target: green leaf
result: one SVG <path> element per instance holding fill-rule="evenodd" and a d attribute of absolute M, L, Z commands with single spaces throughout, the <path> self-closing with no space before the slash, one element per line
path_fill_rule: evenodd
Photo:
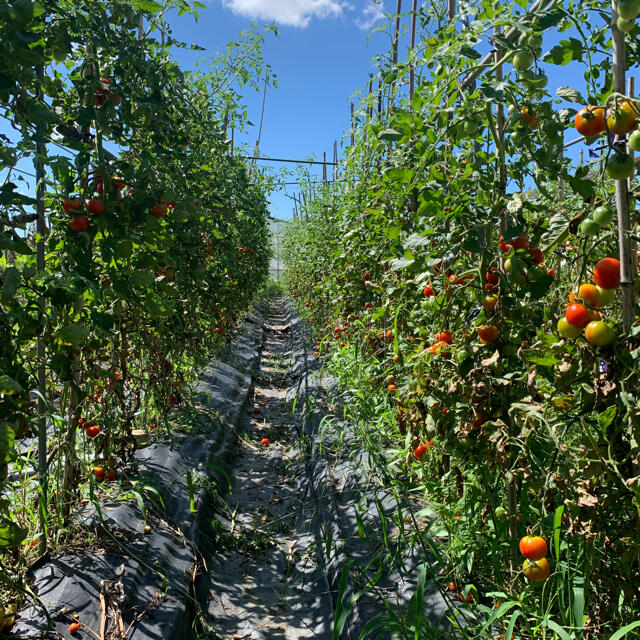
<path fill-rule="evenodd" d="M 4 517 L 0 517 L 0 547 L 8 548 L 19 546 L 26 537 L 28 532 L 24 529 L 14 522 Z"/>
<path fill-rule="evenodd" d="M 629 632 L 639 627 L 640 627 L 640 620 L 637 620 L 616 631 L 608 640 L 620 640 L 626 636 Z"/>
<path fill-rule="evenodd" d="M 570 102 L 580 104 L 585 104 L 586 101 L 579 91 L 571 87 L 559 87 L 556 91 L 556 95 Z"/>
<path fill-rule="evenodd" d="M 7 464 L 15 459 L 16 455 L 14 447 L 15 439 L 15 433 L 12 427 L 6 423 L 0 423 L 0 464 Z"/>
<path fill-rule="evenodd" d="M 604 411 L 598 415 L 598 422 L 601 429 L 605 430 L 613 421 L 616 415 L 617 411 L 616 405 L 612 405 Z"/>
<path fill-rule="evenodd" d="M 61 343 L 77 347 L 85 341 L 91 333 L 89 329 L 80 325 L 72 324 L 64 327 L 57 333 L 57 338 Z"/>
<path fill-rule="evenodd" d="M 154 0 L 134 0 L 133 5 L 134 10 L 139 11 L 155 14 L 162 11 L 162 5 Z"/>
<path fill-rule="evenodd" d="M 521 358 L 526 361 L 541 366 L 551 366 L 557 364 L 560 360 L 559 358 L 547 351 L 536 349 L 524 349 L 520 351 Z"/>
<path fill-rule="evenodd" d="M 11 297 L 14 296 L 20 284 L 20 273 L 16 267 L 9 267 L 4 273 L 2 277 L 3 282 L 1 292 L 3 296 Z"/>
<path fill-rule="evenodd" d="M 561 40 L 559 44 L 546 53 L 542 61 L 563 66 L 574 60 L 580 61 L 582 59 L 583 51 L 582 41 L 572 37 L 568 40 Z"/>
<path fill-rule="evenodd" d="M 402 140 L 403 134 L 395 129 L 388 128 L 381 131 L 378 135 L 378 139 L 382 141 L 392 142 Z"/>
<path fill-rule="evenodd" d="M 21 393 L 23 391 L 23 387 L 15 380 L 9 376 L 5 374 L 0 375 L 0 393 L 7 395 L 13 395 L 17 393 Z"/>

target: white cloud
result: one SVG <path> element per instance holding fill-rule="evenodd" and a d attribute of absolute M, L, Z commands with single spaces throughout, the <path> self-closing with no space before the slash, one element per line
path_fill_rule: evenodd
<path fill-rule="evenodd" d="M 250 18 L 266 20 L 275 20 L 278 24 L 306 28 L 313 18 L 321 19 L 341 16 L 347 3 L 340 0 L 222 0 L 224 7 L 229 9 L 236 13 Z"/>
<path fill-rule="evenodd" d="M 355 22 L 358 27 L 364 30 L 368 30 L 379 21 L 385 18 L 384 13 L 384 6 L 380 3 L 369 0 L 363 11 L 361 16 Z"/>

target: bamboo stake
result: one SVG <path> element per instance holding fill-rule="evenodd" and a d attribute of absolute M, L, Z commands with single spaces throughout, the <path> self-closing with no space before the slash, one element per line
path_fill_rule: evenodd
<path fill-rule="evenodd" d="M 631 238 L 629 240 L 631 260 L 631 274 L 638 274 L 637 243 L 635 239 Z M 635 89 L 633 76 L 628 78 L 627 95 L 630 97 L 634 97 Z M 633 175 L 628 180 L 628 193 L 633 193 Z M 631 154 L 634 159 L 634 167 L 635 165 L 635 153 L 627 146 L 627 152 Z M 635 202 L 629 202 L 629 208 L 635 210 Z M 630 219 L 630 225 L 632 224 Z"/>
<path fill-rule="evenodd" d="M 351 116 L 351 136 L 350 138 L 351 142 L 351 146 L 354 146 L 355 142 L 355 136 L 354 109 L 354 103 L 352 102 L 350 106 Z"/>
<path fill-rule="evenodd" d="M 41 556 L 46 552 L 47 541 L 48 485 L 47 457 L 46 404 L 46 387 L 45 348 L 42 339 L 38 335 L 37 342 L 37 354 L 38 366 L 37 370 L 38 384 L 38 466 L 39 488 L 39 518 L 40 532 L 38 546 L 38 551 Z M 38 125 L 36 137 L 35 171 L 36 177 L 36 206 L 37 220 L 36 227 L 38 235 L 36 250 L 37 271 L 42 274 L 45 269 L 45 240 L 46 232 L 45 209 L 45 178 L 44 161 L 46 150 L 43 133 Z M 44 64 L 38 64 L 36 74 L 38 82 L 37 99 L 43 100 Z M 38 304 L 40 310 L 44 315 L 45 309 L 45 298 L 39 297 Z"/>
<path fill-rule="evenodd" d="M 394 65 L 398 63 L 399 40 L 400 18 L 402 7 L 402 0 L 397 0 L 396 18 L 395 27 L 394 37 L 393 42 L 393 61 Z"/>
<path fill-rule="evenodd" d="M 631 254 L 631 241 L 629 234 L 631 228 L 629 210 L 628 187 L 626 180 L 616 180 L 615 184 L 619 234 L 619 255 L 621 267 L 621 284 L 623 307 L 622 311 L 624 332 L 628 333 L 632 327 L 634 306 L 633 293 L 633 284 L 634 280 L 633 265 Z M 626 87 L 625 71 L 626 67 L 626 57 L 624 35 L 617 27 L 616 22 L 617 18 L 616 1 L 612 0 L 612 30 L 614 91 L 624 94 Z"/>

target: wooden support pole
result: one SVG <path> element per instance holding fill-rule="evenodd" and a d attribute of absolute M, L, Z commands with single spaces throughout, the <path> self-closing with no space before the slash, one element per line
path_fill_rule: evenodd
<path fill-rule="evenodd" d="M 371 120 L 373 116 L 373 106 L 371 102 L 371 99 L 373 87 L 373 74 L 369 74 L 368 98 L 368 106 L 367 110 L 368 118 Z"/>
<path fill-rule="evenodd" d="M 37 359 L 38 397 L 37 401 L 38 415 L 38 468 L 39 490 L 38 496 L 39 522 L 40 530 L 38 544 L 38 551 L 41 556 L 45 554 L 47 546 L 48 481 L 47 456 L 46 387 L 46 371 L 45 364 L 46 354 L 43 340 L 38 335 L 37 342 Z M 41 125 L 36 125 L 36 132 L 35 171 L 36 177 L 36 211 L 37 217 L 36 228 L 38 235 L 38 239 L 36 247 L 36 265 L 38 273 L 43 275 L 45 268 L 45 245 L 46 235 L 45 204 L 45 168 L 44 161 L 46 153 L 45 137 Z M 36 74 L 38 85 L 36 96 L 39 100 L 43 100 L 44 64 L 39 64 L 36 69 Z M 45 301 L 41 296 L 38 301 L 39 311 L 45 314 Z"/>
<path fill-rule="evenodd" d="M 415 47 L 417 16 L 417 4 L 418 0 L 413 0 L 411 27 L 411 37 L 410 46 L 412 54 Z M 415 88 L 415 65 L 411 62 L 410 69 L 409 94 L 409 100 L 412 104 Z"/>
<path fill-rule="evenodd" d="M 323 152 L 323 185 L 326 186 L 327 184 L 327 171 L 326 156 L 326 152 Z"/>
<path fill-rule="evenodd" d="M 333 177 L 334 181 L 337 177 L 338 169 L 338 144 L 336 140 L 334 140 L 333 151 L 333 160 L 334 164 Z"/>

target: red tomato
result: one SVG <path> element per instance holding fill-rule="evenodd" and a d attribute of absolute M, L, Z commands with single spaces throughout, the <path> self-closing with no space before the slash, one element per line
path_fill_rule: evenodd
<path fill-rule="evenodd" d="M 589 106 L 582 109 L 576 114 L 574 122 L 577 131 L 582 135 L 588 137 L 599 135 L 605 130 L 604 111 L 603 107 Z"/>
<path fill-rule="evenodd" d="M 568 306 L 565 313 L 565 317 L 568 323 L 577 328 L 583 328 L 593 319 L 593 315 L 590 309 L 579 303 L 573 303 Z"/>
<path fill-rule="evenodd" d="M 78 633 L 80 628 L 78 622 L 74 622 L 69 625 L 69 633 L 73 635 L 77 634 Z"/>
<path fill-rule="evenodd" d="M 64 199 L 62 205 L 65 212 L 69 213 L 72 211 L 78 211 L 82 209 L 82 201 L 78 199 Z"/>
<path fill-rule="evenodd" d="M 436 295 L 436 294 L 431 284 L 429 284 L 424 288 L 423 292 L 426 297 L 430 297 Z"/>
<path fill-rule="evenodd" d="M 486 278 L 486 282 L 492 284 L 498 284 L 499 282 L 499 277 L 498 275 L 493 267 L 492 267 L 486 272 L 485 276 Z"/>
<path fill-rule="evenodd" d="M 546 542 L 541 536 L 528 537 L 530 536 L 525 536 L 520 540 L 519 547 L 520 551 L 524 557 L 530 560 L 539 560 L 547 555 L 548 547 Z"/>
<path fill-rule="evenodd" d="M 83 215 L 75 217 L 70 220 L 69 224 L 72 230 L 76 232 L 82 232 L 87 231 L 90 225 L 89 218 Z"/>
<path fill-rule="evenodd" d="M 105 204 L 103 200 L 99 199 L 92 199 L 88 201 L 87 206 L 88 211 L 94 215 L 94 216 L 98 216 L 105 212 Z"/>
<path fill-rule="evenodd" d="M 451 333 L 448 331 L 444 331 L 437 333 L 435 336 L 435 340 L 438 342 L 444 342 L 447 344 L 452 344 L 453 342 Z"/>
<path fill-rule="evenodd" d="M 542 263 L 544 259 L 544 255 L 540 248 L 535 247 L 529 249 L 529 252 L 535 264 L 540 264 Z"/>
<path fill-rule="evenodd" d="M 391 393 L 395 393 L 396 390 L 397 392 L 398 386 L 395 384 L 391 384 L 389 385 L 388 386 L 388 391 Z"/>
<path fill-rule="evenodd" d="M 514 250 L 523 249 L 529 249 L 530 244 L 528 239 L 524 236 L 520 236 L 508 243 L 512 246 Z"/>
<path fill-rule="evenodd" d="M 104 468 L 100 466 L 96 466 L 93 470 L 96 479 L 100 480 L 104 478 L 105 472 Z"/>
<path fill-rule="evenodd" d="M 265 446 L 269 446 L 270 442 L 268 438 L 263 438 L 261 441 L 261 445 L 267 447 Z"/>
<path fill-rule="evenodd" d="M 105 479 L 109 481 L 114 481 L 117 475 L 117 474 L 116 470 L 112 469 L 108 470 L 110 471 L 106 471 L 105 475 Z"/>
<path fill-rule="evenodd" d="M 593 272 L 593 279 L 596 285 L 603 289 L 616 289 L 620 284 L 620 261 L 610 256 L 599 261 L 596 265 Z"/>
<path fill-rule="evenodd" d="M 421 444 L 413 452 L 415 457 L 420 461 L 422 461 L 424 454 L 427 450 L 427 448 L 428 448 L 426 444 Z"/>

